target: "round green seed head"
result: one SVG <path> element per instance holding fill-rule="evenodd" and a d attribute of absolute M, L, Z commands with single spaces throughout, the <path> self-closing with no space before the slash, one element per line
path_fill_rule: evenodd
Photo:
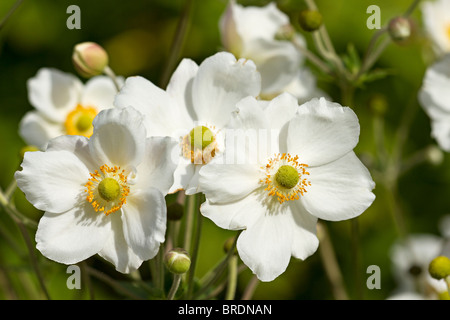
<path fill-rule="evenodd" d="M 170 272 L 179 275 L 186 273 L 190 269 L 191 260 L 189 255 L 187 251 L 181 248 L 176 248 L 171 250 L 165 255 L 164 260 L 166 266 Z"/>
<path fill-rule="evenodd" d="M 313 10 L 304 10 L 300 12 L 299 21 L 299 23 L 303 30 L 310 32 L 317 30 L 322 24 L 322 16 L 319 11 Z"/>
<path fill-rule="evenodd" d="M 281 186 L 285 188 L 290 189 L 296 186 L 299 180 L 299 175 L 297 170 L 291 166 L 287 165 L 284 165 L 280 167 L 275 175 L 275 179 L 277 183 Z"/>
<path fill-rule="evenodd" d="M 431 262 L 429 266 L 429 272 L 432 277 L 439 280 L 439 279 L 443 279 L 450 275 L 450 260 L 448 257 L 444 256 L 439 256 L 434 259 Z"/>
<path fill-rule="evenodd" d="M 120 194 L 120 186 L 118 182 L 115 179 L 111 178 L 105 178 L 99 183 L 98 188 L 99 195 L 106 201 L 111 201 L 117 199 Z"/>
<path fill-rule="evenodd" d="M 200 149 L 204 149 L 212 142 L 214 138 L 213 134 L 210 129 L 204 126 L 198 126 L 191 130 L 190 135 L 190 145 L 195 148 Z"/>

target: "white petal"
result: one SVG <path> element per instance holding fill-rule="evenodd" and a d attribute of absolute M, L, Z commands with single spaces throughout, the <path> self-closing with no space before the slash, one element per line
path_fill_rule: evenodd
<path fill-rule="evenodd" d="M 450 112 L 450 93 L 448 89 L 450 82 L 450 54 L 442 58 L 442 59 L 435 63 L 427 69 L 424 77 L 423 84 L 421 90 L 429 96 L 424 98 L 426 99 L 421 99 L 420 95 L 424 93 L 419 94 L 419 99 L 423 107 L 427 109 L 431 109 L 435 105 L 441 109 L 446 112 Z"/>
<path fill-rule="evenodd" d="M 281 93 L 285 87 L 289 85 L 295 78 L 302 60 L 302 56 L 293 45 L 292 43 L 285 41 L 278 41 L 262 39 L 253 39 L 246 47 L 241 55 L 244 57 L 250 59 L 256 64 L 258 70 L 261 74 L 261 93 L 264 95 L 271 95 Z"/>
<path fill-rule="evenodd" d="M 286 270 L 290 260 L 293 238 L 292 217 L 288 214 L 266 214 L 261 217 L 252 225 L 242 232 L 237 241 L 237 249 L 242 260 L 257 276 L 260 281 L 272 281 Z"/>
<path fill-rule="evenodd" d="M 64 122 L 67 114 L 71 110 L 79 103 L 81 91 L 83 86 L 80 80 L 71 74 L 54 69 L 46 68 L 41 68 L 35 76 L 27 81 L 28 95 L 31 104 L 49 119 L 56 122 Z"/>
<path fill-rule="evenodd" d="M 40 210 L 58 213 L 64 212 L 74 207 L 84 195 L 84 186 L 89 178 L 89 172 L 83 162 L 72 153 L 65 151 L 43 152 L 38 151 L 34 152 L 26 152 L 24 158 L 22 165 L 23 170 L 15 172 L 15 178 L 20 189 L 25 193 L 27 200 Z"/>
<path fill-rule="evenodd" d="M 191 161 L 183 157 L 179 157 L 179 162 L 174 172 L 174 182 L 169 191 L 169 193 L 174 193 L 181 190 L 185 190 L 189 184 L 195 173 L 195 165 L 191 163 Z"/>
<path fill-rule="evenodd" d="M 276 34 L 282 26 L 289 24 L 289 19 L 287 15 L 280 11 L 274 3 L 270 3 L 263 7 L 250 6 L 246 7 L 237 4 L 233 4 L 233 17 L 239 34 L 243 39 L 244 44 L 254 39 L 262 38 L 265 39 L 274 39 Z"/>
<path fill-rule="evenodd" d="M 146 147 L 146 153 L 143 162 L 138 166 L 139 184 L 139 188 L 153 187 L 159 189 L 165 196 L 168 192 L 173 183 L 174 178 L 173 178 L 179 156 L 179 149 L 177 141 L 169 137 L 153 137 L 147 138 Z"/>
<path fill-rule="evenodd" d="M 130 166 L 136 167 L 143 159 L 145 152 L 146 130 L 143 123 L 143 117 L 139 112 L 132 108 L 114 108 L 104 110 L 97 115 L 93 122 L 94 131 L 89 141 L 90 152 L 99 165 L 106 164 L 111 164 L 119 166 L 123 168 Z"/>
<path fill-rule="evenodd" d="M 200 66 L 197 75 L 194 80 L 193 87 L 193 96 L 194 106 L 198 120 L 205 121 L 219 129 L 228 123 L 232 112 L 235 108 L 236 103 L 243 98 L 249 96 L 258 96 L 260 89 L 260 76 L 256 69 L 256 67 L 252 61 L 241 59 L 238 62 L 232 54 L 224 52 L 220 52 L 204 60 Z"/>
<path fill-rule="evenodd" d="M 319 245 L 319 240 L 316 234 L 317 221 L 318 219 L 307 211 L 305 209 L 300 201 L 290 201 L 286 204 L 290 206 L 292 214 L 293 239 L 292 246 L 292 256 L 304 260 L 313 254 L 317 249 Z"/>
<path fill-rule="evenodd" d="M 90 106 L 95 108 L 98 110 L 102 110 L 108 108 L 112 108 L 113 106 L 115 95 L 117 94 L 117 90 L 111 78 L 104 76 L 97 76 L 90 79 L 84 86 L 81 98 L 81 104 L 84 106 Z M 123 83 L 123 79 L 119 78 L 119 82 Z"/>
<path fill-rule="evenodd" d="M 50 121 L 44 117 L 38 112 L 31 111 L 26 113 L 19 123 L 19 133 L 23 140 L 29 145 L 33 145 L 38 147 L 39 149 L 44 150 L 46 149 L 48 141 L 51 139 L 59 136 L 65 134 L 62 127 L 61 123 L 58 123 Z"/>
<path fill-rule="evenodd" d="M 98 165 L 94 162 L 91 156 L 89 148 L 89 139 L 83 136 L 68 135 L 64 135 L 53 139 L 49 142 L 47 147 L 46 152 L 59 151 L 67 151 L 72 153 L 82 161 L 87 168 L 88 168 L 89 172 L 93 172 L 94 170 L 98 169 Z"/>
<path fill-rule="evenodd" d="M 200 178 L 199 172 L 201 168 L 203 165 L 192 164 L 192 165 L 194 169 L 193 173 L 188 182 L 188 183 L 185 188 L 185 194 L 188 195 L 192 195 L 202 191 L 201 190 L 199 184 L 199 176 Z"/>
<path fill-rule="evenodd" d="M 154 188 L 149 188 L 145 190 L 135 190 L 134 194 L 129 196 L 126 204 L 122 208 L 123 213 L 122 220 L 124 225 L 123 229 L 125 239 L 128 244 L 140 259 L 145 260 L 153 258 L 158 252 L 160 244 L 164 242 L 165 238 L 166 224 L 166 203 L 163 194 L 158 190 Z"/>
<path fill-rule="evenodd" d="M 67 211 L 59 214 L 46 212 L 40 220 L 36 234 L 37 249 L 46 257 L 57 262 L 67 264 L 73 264 L 82 261 L 99 252 L 103 246 L 111 231 L 111 227 L 109 221 L 105 215 L 95 212 L 89 203 L 85 202 Z"/>
<path fill-rule="evenodd" d="M 170 136 L 176 138 L 180 137 L 177 134 L 180 129 L 191 130 L 193 127 L 193 121 L 190 117 L 185 118 L 186 112 L 182 110 L 182 106 L 178 105 L 177 101 L 166 92 L 144 78 L 137 76 L 127 78 L 124 86 L 116 96 L 114 104 L 120 108 L 125 108 L 131 106 L 140 112 L 145 116 L 145 122 L 148 136 Z"/>
<path fill-rule="evenodd" d="M 338 103 L 333 103 L 323 99 L 314 99 L 304 104 L 299 107 L 298 115 L 290 121 L 288 131 L 287 140 L 288 152 L 299 156 L 301 162 L 308 164 L 310 166 L 317 166 L 338 159 L 352 150 L 358 142 L 360 129 L 358 119 L 355 113 L 349 107 L 341 107 Z"/>
<path fill-rule="evenodd" d="M 196 119 L 196 117 L 193 105 L 192 88 L 194 79 L 198 71 L 198 66 L 193 60 L 189 59 L 183 59 L 177 68 L 174 72 L 170 80 L 166 90 L 169 95 L 174 98 L 178 107 L 177 112 L 181 118 L 192 119 Z"/>
<path fill-rule="evenodd" d="M 223 203 L 232 202 L 243 198 L 256 189 L 261 186 L 260 182 L 261 176 L 258 166 L 249 164 L 238 164 L 234 165 L 222 164 L 213 164 L 211 163 L 201 168 L 199 182 L 200 188 L 208 200 L 214 203 Z"/>
<path fill-rule="evenodd" d="M 138 257 L 128 245 L 124 237 L 122 221 L 120 215 L 112 213 L 111 218 L 111 225 L 112 229 L 109 234 L 109 238 L 105 241 L 104 245 L 98 253 L 101 257 L 110 262 L 116 267 L 116 270 L 122 273 L 129 273 L 138 269 L 144 261 Z"/>
<path fill-rule="evenodd" d="M 200 208 L 200 212 L 206 217 L 212 220 L 217 225 L 222 228 L 230 230 L 239 230 L 244 229 L 252 225 L 265 214 L 267 210 L 266 206 L 261 203 L 261 188 L 253 192 L 241 199 L 233 202 L 221 204 L 210 202 L 207 198 Z"/>
<path fill-rule="evenodd" d="M 310 167 L 307 169 L 310 174 L 307 178 L 312 184 L 306 188 L 307 192 L 300 198 L 305 208 L 312 214 L 320 219 L 335 221 L 349 219 L 358 216 L 368 208 L 374 200 L 375 196 L 371 191 L 375 185 L 368 170 L 352 151 L 340 159 L 325 165 L 317 167 Z"/>

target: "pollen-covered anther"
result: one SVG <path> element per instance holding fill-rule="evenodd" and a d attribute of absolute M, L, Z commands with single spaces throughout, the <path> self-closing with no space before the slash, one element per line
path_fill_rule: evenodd
<path fill-rule="evenodd" d="M 310 174 L 306 169 L 309 165 L 298 162 L 298 156 L 293 157 L 289 154 L 284 153 L 282 154 L 277 154 L 269 160 L 266 166 L 261 169 L 265 169 L 265 178 L 260 181 L 266 185 L 265 191 L 267 191 L 269 196 L 276 196 L 279 203 L 292 200 L 298 200 L 300 196 L 307 192 L 307 187 L 312 184 L 305 178 Z"/>
<path fill-rule="evenodd" d="M 127 177 L 124 172 L 125 171 L 116 166 L 110 167 L 106 164 L 100 167 L 100 170 L 96 170 L 90 174 L 91 177 L 85 185 L 85 191 L 87 194 L 86 201 L 90 203 L 96 212 L 103 212 L 106 216 L 120 209 L 126 202 L 126 198 L 130 191 L 127 181 Z"/>
<path fill-rule="evenodd" d="M 181 144 L 183 156 L 188 159 L 194 164 L 205 164 L 210 162 L 214 157 L 216 153 L 217 147 L 217 143 L 213 131 L 209 128 L 205 126 L 197 126 L 191 130 L 189 134 L 185 135 L 182 139 Z"/>

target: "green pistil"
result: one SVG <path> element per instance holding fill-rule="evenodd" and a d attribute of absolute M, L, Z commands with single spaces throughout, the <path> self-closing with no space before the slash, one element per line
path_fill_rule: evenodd
<path fill-rule="evenodd" d="M 120 186 L 118 182 L 115 179 L 111 178 L 105 178 L 99 183 L 98 188 L 99 195 L 106 201 L 110 201 L 114 200 L 118 198 L 120 194 Z"/>
<path fill-rule="evenodd" d="M 296 186 L 299 181 L 299 176 L 298 171 L 293 167 L 288 165 L 284 165 L 280 167 L 275 175 L 275 179 L 278 184 L 283 187 L 287 189 L 291 189 Z"/>
<path fill-rule="evenodd" d="M 204 149 L 213 142 L 214 138 L 213 134 L 210 129 L 204 126 L 198 126 L 191 130 L 190 135 L 190 145 L 198 149 Z"/>

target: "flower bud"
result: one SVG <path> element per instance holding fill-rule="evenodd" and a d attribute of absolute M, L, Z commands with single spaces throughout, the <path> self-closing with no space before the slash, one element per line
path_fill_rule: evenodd
<path fill-rule="evenodd" d="M 189 255 L 187 251 L 181 248 L 176 248 L 169 251 L 165 256 L 164 261 L 166 266 L 170 272 L 179 275 L 186 273 L 190 269 L 191 260 Z"/>
<path fill-rule="evenodd" d="M 235 241 L 235 237 L 230 237 L 225 241 L 223 249 L 224 249 L 225 253 L 228 253 L 232 248 Z M 234 254 L 237 254 L 237 250 L 235 246 L 234 250 Z"/>
<path fill-rule="evenodd" d="M 434 145 L 429 145 L 431 146 L 427 147 L 426 154 L 426 158 L 429 163 L 433 165 L 439 165 L 443 162 L 444 158 L 444 154 L 440 148 Z"/>
<path fill-rule="evenodd" d="M 396 17 L 389 22 L 388 29 L 390 35 L 393 41 L 400 42 L 407 40 L 411 35 L 411 24 L 409 20 L 409 19 L 402 17 Z"/>
<path fill-rule="evenodd" d="M 319 11 L 313 10 L 304 10 L 300 12 L 299 21 L 299 23 L 303 30 L 310 32 L 317 30 L 322 24 L 322 16 Z"/>
<path fill-rule="evenodd" d="M 279 28 L 276 34 L 275 35 L 275 39 L 278 40 L 288 40 L 288 41 L 292 40 L 295 34 L 295 31 L 292 25 L 288 24 L 286 24 Z"/>
<path fill-rule="evenodd" d="M 448 276 L 450 276 L 450 260 L 448 257 L 444 256 L 439 256 L 432 260 L 429 266 L 429 272 L 432 277 L 439 280 L 444 279 Z"/>
<path fill-rule="evenodd" d="M 388 102 L 385 96 L 381 94 L 374 94 L 369 100 L 369 106 L 372 112 L 376 115 L 381 116 L 381 117 L 385 115 L 388 109 Z"/>
<path fill-rule="evenodd" d="M 180 203 L 176 202 L 174 202 L 167 207 L 167 219 L 172 221 L 176 221 L 181 220 L 182 217 L 184 213 L 184 209 L 182 205 Z"/>
<path fill-rule="evenodd" d="M 102 74 L 104 70 L 108 65 L 108 54 L 101 46 L 96 43 L 92 42 L 82 42 L 84 43 L 77 44 L 74 48 L 72 59 L 75 68 L 80 75 L 84 77 L 88 78 Z"/>

